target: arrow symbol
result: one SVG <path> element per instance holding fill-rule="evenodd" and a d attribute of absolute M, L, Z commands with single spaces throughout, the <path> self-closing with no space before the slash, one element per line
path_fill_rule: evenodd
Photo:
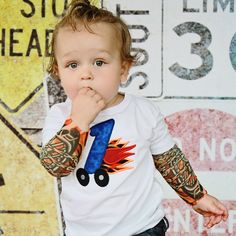
<path fill-rule="evenodd" d="M 5 185 L 4 179 L 2 174 L 0 172 L 0 187 L 4 185 Z M 1 231 L 0 230 L 0 232 L 1 232 Z M 0 233 L 0 235 L 1 235 L 1 234 Z"/>

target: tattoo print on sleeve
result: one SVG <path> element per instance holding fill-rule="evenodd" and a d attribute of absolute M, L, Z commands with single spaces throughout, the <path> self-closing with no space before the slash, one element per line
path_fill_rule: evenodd
<path fill-rule="evenodd" d="M 69 175 L 75 168 L 78 162 L 87 138 L 87 132 L 81 134 L 77 129 L 73 128 L 69 130 L 63 129 L 57 133 L 58 134 L 47 143 L 42 149 L 40 157 L 42 165 L 47 169 L 50 174 L 57 177 L 61 177 Z"/>
<path fill-rule="evenodd" d="M 192 205 L 204 195 L 204 191 L 202 186 L 199 182 L 189 162 L 185 156 L 179 148 L 175 145 L 172 149 L 162 154 L 158 155 L 154 155 L 154 161 L 156 168 L 161 174 L 164 178 L 169 184 L 185 202 Z"/>
<path fill-rule="evenodd" d="M 109 182 L 109 174 L 115 173 L 126 170 L 131 169 L 131 167 L 123 167 L 127 164 L 132 161 L 128 157 L 135 154 L 129 151 L 137 145 L 127 146 L 128 142 L 124 143 L 121 142 L 120 139 L 109 141 L 112 133 L 113 128 L 115 123 L 113 119 L 109 119 L 92 127 L 90 135 L 95 137 L 94 141 L 91 148 L 86 161 L 84 168 L 79 168 L 76 173 L 77 178 L 79 182 L 82 186 L 88 186 L 90 179 L 89 174 L 94 174 L 94 179 L 98 186 L 103 187 L 107 186 Z"/>

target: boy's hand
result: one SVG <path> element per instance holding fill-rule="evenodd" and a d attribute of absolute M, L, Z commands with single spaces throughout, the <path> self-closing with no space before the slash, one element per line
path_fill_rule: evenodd
<path fill-rule="evenodd" d="M 83 88 L 78 91 L 78 92 L 77 96 L 72 100 L 72 104 L 71 117 L 74 123 L 83 131 L 88 131 L 91 123 L 96 117 L 101 110 L 105 107 L 105 102 L 101 96 L 101 95 L 96 92 L 96 91 L 89 88 Z"/>
<path fill-rule="evenodd" d="M 228 217 L 228 211 L 226 207 L 218 200 L 212 196 L 208 194 L 207 193 L 204 197 L 197 201 L 197 204 L 193 206 L 193 208 L 194 210 L 204 216 L 204 226 L 208 228 L 210 228 L 215 225 L 219 223 L 223 220 L 226 221 Z"/>

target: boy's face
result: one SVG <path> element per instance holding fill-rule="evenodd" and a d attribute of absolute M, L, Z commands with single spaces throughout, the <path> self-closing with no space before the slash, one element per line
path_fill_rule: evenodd
<path fill-rule="evenodd" d="M 58 68 L 58 74 L 61 80 L 62 85 L 69 98 L 73 100 L 73 99 L 81 88 L 88 87 L 99 93 L 103 98 L 108 106 L 112 106 L 112 102 L 117 95 L 120 83 L 126 80 L 130 64 L 126 62 L 121 62 L 119 41 L 118 41 L 117 36 L 112 26 L 106 23 L 97 23 L 90 26 L 94 33 L 88 32 L 84 27 L 78 26 L 75 32 L 71 28 L 67 27 L 60 28 L 56 40 L 55 54 Z"/>

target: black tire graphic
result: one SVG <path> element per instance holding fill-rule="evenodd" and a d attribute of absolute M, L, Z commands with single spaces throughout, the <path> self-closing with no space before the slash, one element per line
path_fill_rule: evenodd
<path fill-rule="evenodd" d="M 79 182 L 82 186 L 87 186 L 89 182 L 89 176 L 86 170 L 82 168 L 79 168 L 76 173 L 77 178 Z"/>
<path fill-rule="evenodd" d="M 94 177 L 95 181 L 100 187 L 104 187 L 108 185 L 109 181 L 109 177 L 108 173 L 105 170 L 99 169 L 95 172 Z"/>

